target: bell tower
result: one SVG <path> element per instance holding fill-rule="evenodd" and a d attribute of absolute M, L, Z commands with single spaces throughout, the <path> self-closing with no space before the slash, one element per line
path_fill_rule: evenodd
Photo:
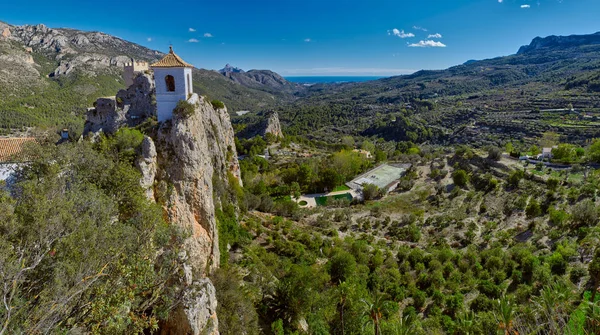
<path fill-rule="evenodd" d="M 187 100 L 193 95 L 192 78 L 192 65 L 182 60 L 179 56 L 175 54 L 171 45 L 169 53 L 164 58 L 150 66 L 154 72 L 154 77 L 156 89 L 157 119 L 161 122 L 171 119 L 173 114 L 173 110 L 180 100 Z"/>

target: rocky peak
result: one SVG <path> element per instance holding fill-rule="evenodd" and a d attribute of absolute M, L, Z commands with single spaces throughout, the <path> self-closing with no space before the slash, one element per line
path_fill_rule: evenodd
<path fill-rule="evenodd" d="M 526 46 L 522 46 L 516 54 L 521 54 L 531 52 L 543 49 L 563 49 L 587 45 L 596 45 L 600 44 L 600 31 L 594 34 L 582 35 L 558 36 L 538 37 L 534 38 L 530 44 Z"/>
<path fill-rule="evenodd" d="M 122 67 L 133 58 L 148 61 L 154 61 L 161 57 L 161 53 L 101 32 L 86 32 L 72 29 L 56 28 L 49 28 L 42 24 L 34 25 L 12 26 L 0 24 L 0 32 L 4 38 L 8 38 L 30 48 L 34 51 L 42 53 L 58 61 L 59 65 L 49 76 L 56 77 L 70 74 L 74 70 L 78 69 L 92 76 L 103 70 L 110 70 L 121 71 Z"/>
<path fill-rule="evenodd" d="M 243 70 L 239 68 L 231 66 L 228 62 L 223 69 L 219 70 L 219 73 L 226 75 L 226 74 L 231 73 L 244 73 L 244 70 Z"/>
<path fill-rule="evenodd" d="M 277 137 L 283 138 L 284 137 L 277 112 L 270 112 L 265 115 L 266 117 L 264 123 L 264 129 L 262 135 L 263 137 L 267 134 L 271 134 Z"/>

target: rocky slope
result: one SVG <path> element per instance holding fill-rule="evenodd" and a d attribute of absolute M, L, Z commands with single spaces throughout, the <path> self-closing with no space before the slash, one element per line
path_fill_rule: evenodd
<path fill-rule="evenodd" d="M 19 43 L 30 48 L 35 52 L 42 53 L 56 61 L 58 65 L 49 75 L 50 77 L 66 75 L 79 68 L 87 74 L 93 75 L 98 71 L 120 68 L 132 58 L 141 60 L 152 61 L 162 57 L 162 53 L 144 47 L 101 32 L 87 32 L 70 29 L 59 29 L 49 28 L 42 24 L 36 25 L 10 26 L 5 24 L 3 31 L 8 31 L 8 39 Z"/>
<path fill-rule="evenodd" d="M 558 36 L 538 37 L 534 38 L 530 44 L 522 47 L 518 50 L 517 54 L 521 54 L 545 49 L 548 50 L 553 50 L 571 48 L 580 46 L 600 44 L 600 31 L 594 34 L 563 36 Z"/>
<path fill-rule="evenodd" d="M 267 91 L 279 95 L 294 94 L 305 90 L 305 86 L 295 83 L 289 82 L 284 78 L 275 72 L 268 70 L 253 70 L 245 71 L 239 68 L 227 64 L 224 68 L 219 71 L 222 75 L 243 86 L 250 88 Z"/>
<path fill-rule="evenodd" d="M 86 105 L 90 104 L 99 97 L 110 95 L 124 86 L 122 78 L 123 65 L 132 58 L 152 62 L 164 54 L 101 32 L 88 32 L 71 29 L 57 28 L 50 28 L 42 24 L 17 26 L 0 22 L 0 128 L 19 128 L 25 126 L 39 126 L 74 127 L 73 132 L 80 132 Z M 272 84 L 251 80 L 249 85 L 241 84 L 214 71 L 199 69 L 194 69 L 194 89 L 200 94 L 223 101 L 233 110 L 259 110 L 271 108 L 280 104 L 295 99 L 288 91 L 280 91 L 277 87 L 286 84 L 274 75 Z"/>
<path fill-rule="evenodd" d="M 218 179 L 226 183 L 230 172 L 241 181 L 235 147 L 233 129 L 226 109 L 215 110 L 209 102 L 201 98 L 196 105 L 194 114 L 188 117 L 183 117 L 175 115 L 173 119 L 162 124 L 158 130 L 156 145 L 158 169 L 156 184 L 168 185 L 166 194 L 162 194 L 167 217 L 170 222 L 179 226 L 190 233 L 184 244 L 186 264 L 186 273 L 183 282 L 186 288 L 183 303 L 173 314 L 163 330 L 164 334 L 218 334 L 218 323 L 216 315 L 216 300 L 214 287 L 206 276 L 219 266 L 220 257 L 215 207 L 220 205 L 214 197 L 214 189 L 213 180 Z"/>
<path fill-rule="evenodd" d="M 174 115 L 172 119 L 156 126 L 151 137 L 147 135 L 142 144 L 142 155 L 135 163 L 142 173 L 141 184 L 146 190 L 147 197 L 163 206 L 165 217 L 170 223 L 182 228 L 183 232 L 190 235 L 183 241 L 181 259 L 184 263 L 185 272 L 175 285 L 183 288 L 182 302 L 171 314 L 169 320 L 161 325 L 161 334 L 218 334 L 217 304 L 214 287 L 207 276 L 220 265 L 219 241 L 215 208 L 220 206 L 220 200 L 214 189 L 213 181 L 218 181 L 223 185 L 228 185 L 232 176 L 241 183 L 240 170 L 235 147 L 234 134 L 227 109 L 215 109 L 209 101 L 195 95 L 194 113 L 190 116 Z M 125 126 L 133 126 L 143 122 L 156 113 L 154 101 L 155 87 L 152 78 L 146 74 L 140 74 L 134 80 L 134 84 L 126 90 L 121 90 L 115 98 L 99 98 L 94 108 L 89 110 L 86 125 L 86 134 L 94 135 L 101 131 L 110 134 Z"/>
<path fill-rule="evenodd" d="M 262 135 L 264 136 L 267 134 L 271 134 L 277 137 L 283 138 L 284 137 L 279 119 L 278 113 L 276 112 L 270 112 L 272 113 L 267 113 L 266 118 L 266 119 L 263 124 L 264 128 Z"/>

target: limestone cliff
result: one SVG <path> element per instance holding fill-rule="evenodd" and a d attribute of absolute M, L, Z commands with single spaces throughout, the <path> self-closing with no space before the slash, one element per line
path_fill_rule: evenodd
<path fill-rule="evenodd" d="M 269 133 L 277 137 L 281 137 L 282 138 L 284 137 L 277 112 L 272 112 L 267 114 L 264 122 L 263 123 L 263 131 L 261 135 L 265 136 L 265 135 Z"/>
<path fill-rule="evenodd" d="M 210 103 L 201 98 L 195 106 L 193 115 L 184 117 L 175 115 L 172 120 L 163 123 L 158 130 L 156 141 L 158 164 L 157 182 L 165 209 L 168 221 L 181 227 L 191 234 L 184 243 L 185 257 L 187 268 L 184 283 L 187 288 L 183 303 L 171 316 L 169 321 L 163 328 L 163 334 L 187 334 L 218 333 L 216 313 L 216 299 L 213 286 L 206 276 L 219 266 L 219 250 L 217 224 L 215 214 L 215 204 L 213 194 L 213 177 L 226 181 L 229 171 L 240 180 L 238 160 L 235 154 L 234 133 L 226 109 L 215 110 Z"/>
<path fill-rule="evenodd" d="M 240 171 L 236 153 L 233 129 L 226 109 L 215 109 L 210 102 L 194 94 L 189 101 L 193 102 L 194 112 L 186 116 L 174 114 L 172 119 L 159 124 L 152 135 L 144 138 L 140 157 L 135 162 L 142 175 L 140 183 L 145 190 L 147 197 L 163 206 L 166 220 L 172 224 L 180 227 L 188 234 L 179 257 L 184 264 L 184 273 L 172 283 L 182 291 L 181 303 L 160 326 L 160 334 L 218 334 L 217 304 L 215 289 L 207 275 L 219 267 L 220 251 L 215 206 L 221 206 L 213 191 L 213 180 L 220 180 L 226 184 L 231 173 L 241 185 Z M 150 75 L 140 74 L 129 88 L 121 91 L 114 97 L 98 99 L 94 108 L 87 111 L 86 132 L 91 134 L 99 132 L 114 133 L 121 127 L 139 124 L 155 114 L 154 94 L 155 89 Z"/>
<path fill-rule="evenodd" d="M 12 26 L 3 23 L 0 27 L 1 36 L 31 48 L 37 52 L 43 53 L 54 58 L 59 64 L 49 76 L 54 77 L 67 75 L 77 68 L 90 75 L 95 76 L 99 70 L 114 69 L 120 69 L 135 55 L 137 59 L 152 61 L 163 55 L 159 52 L 154 51 L 141 46 L 101 32 L 87 32 L 70 29 L 50 28 L 42 24 L 34 25 Z M 118 49 L 117 53 L 113 52 Z"/>

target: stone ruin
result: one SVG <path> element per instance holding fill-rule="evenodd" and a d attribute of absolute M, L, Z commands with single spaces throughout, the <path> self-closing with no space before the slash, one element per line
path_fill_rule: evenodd
<path fill-rule="evenodd" d="M 140 73 L 133 79 L 133 84 L 126 89 L 119 91 L 115 97 L 105 97 L 97 99 L 93 108 L 88 108 L 83 134 L 86 136 L 91 133 L 96 134 L 101 131 L 105 133 L 112 134 L 116 132 L 120 127 L 126 126 L 133 127 L 138 125 L 143 122 L 148 118 L 156 115 L 155 92 L 155 86 L 152 76 L 144 73 Z"/>

